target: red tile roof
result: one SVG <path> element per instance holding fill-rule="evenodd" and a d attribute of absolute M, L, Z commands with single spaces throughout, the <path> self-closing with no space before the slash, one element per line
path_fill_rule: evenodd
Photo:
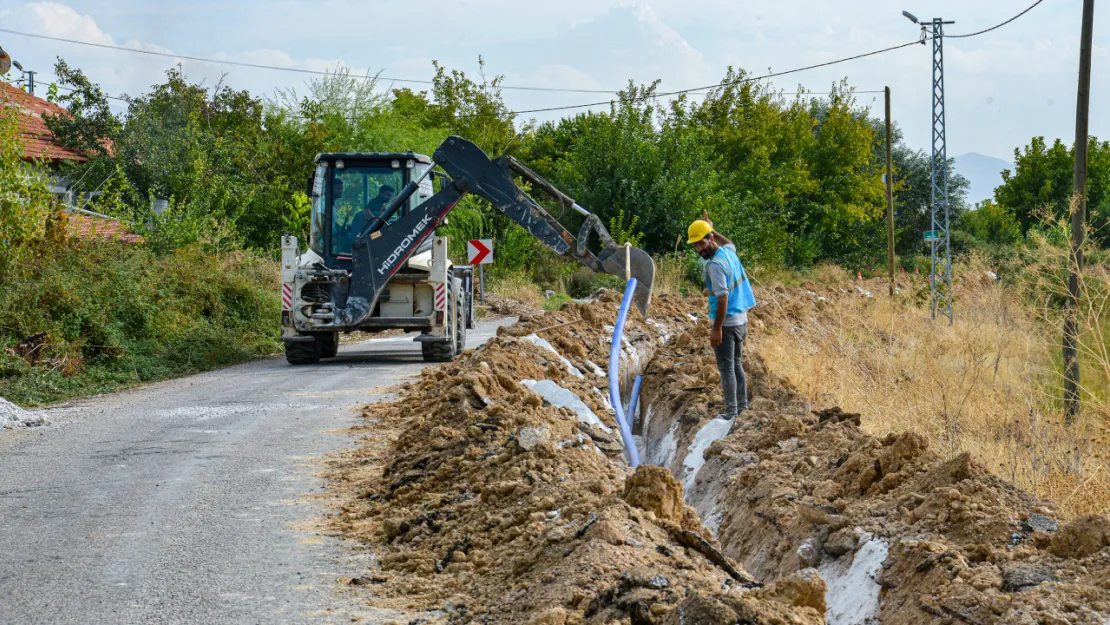
<path fill-rule="evenodd" d="M 86 239 L 117 239 L 129 243 L 138 243 L 143 241 L 142 236 L 131 232 L 119 221 L 100 217 L 77 213 L 71 213 L 68 217 L 70 235 L 77 238 Z"/>
<path fill-rule="evenodd" d="M 0 81 L 0 104 L 6 107 L 14 107 L 21 113 L 18 117 L 24 148 L 24 159 L 43 159 L 55 162 L 66 160 L 87 161 L 85 156 L 62 145 L 58 142 L 45 123 L 44 116 L 69 114 L 64 108 L 40 98 L 33 96 L 13 85 Z"/>

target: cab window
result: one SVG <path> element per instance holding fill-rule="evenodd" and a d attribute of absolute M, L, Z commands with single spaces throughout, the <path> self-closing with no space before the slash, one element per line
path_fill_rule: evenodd
<path fill-rule="evenodd" d="M 350 254 L 353 240 L 373 218 L 379 216 L 385 206 L 403 186 L 403 170 L 384 166 L 348 166 L 341 169 L 335 166 L 328 191 L 328 199 L 332 207 L 332 227 L 331 254 Z M 391 222 L 401 217 L 404 209 L 395 212 Z"/>
<path fill-rule="evenodd" d="M 310 248 L 319 255 L 324 256 L 324 244 L 326 228 L 326 200 L 323 187 L 327 174 L 327 164 L 321 164 L 317 166 L 313 181 L 313 187 L 311 197 Z"/>

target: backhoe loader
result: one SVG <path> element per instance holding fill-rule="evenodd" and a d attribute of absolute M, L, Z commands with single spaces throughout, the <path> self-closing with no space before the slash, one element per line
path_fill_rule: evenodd
<path fill-rule="evenodd" d="M 461 199 L 468 193 L 484 198 L 557 254 L 571 256 L 595 271 L 638 280 L 634 302 L 646 317 L 649 308 L 655 269 L 651 256 L 637 248 L 617 245 L 599 218 L 509 155 L 492 160 L 478 147 L 461 137 L 451 136 L 429 157 L 413 153 L 335 153 L 318 155 L 308 186 L 311 202 L 309 246 L 302 254 L 297 238 L 286 234 L 282 239 L 282 338 L 289 364 L 308 364 L 337 355 L 339 333 L 397 328 L 416 333 L 425 361 L 450 361 L 465 348 L 466 331 L 474 327 L 471 266 L 453 265 L 448 258 L 448 239 L 435 233 Z M 585 218 L 576 236 L 514 182 L 514 174 L 558 202 L 560 218 L 569 210 Z M 433 179 L 441 182 L 436 193 Z M 591 247 L 591 234 L 598 235 Z"/>

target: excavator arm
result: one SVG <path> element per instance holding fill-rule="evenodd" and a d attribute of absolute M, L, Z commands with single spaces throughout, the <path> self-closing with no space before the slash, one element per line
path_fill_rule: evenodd
<path fill-rule="evenodd" d="M 380 217 L 371 221 L 355 239 L 352 246 L 353 266 L 349 295 L 344 307 L 334 311 L 336 326 L 354 326 L 369 315 L 390 278 L 402 267 L 417 248 L 443 221 L 458 202 L 468 193 L 484 198 L 556 253 L 572 256 L 594 271 L 638 280 L 634 302 L 646 317 L 650 304 L 655 268 L 650 255 L 640 249 L 616 244 L 597 216 L 584 209 L 541 177 L 508 155 L 492 161 L 476 144 L 452 135 L 439 146 L 433 156 L 433 167 L 438 164 L 451 179 L 440 191 L 393 223 L 387 221 L 414 193 L 422 179 L 412 181 L 384 208 Z M 553 216 L 513 182 L 513 171 L 563 205 L 585 216 L 586 220 L 576 237 Z M 601 247 L 596 254 L 587 249 L 591 232 L 598 235 Z"/>

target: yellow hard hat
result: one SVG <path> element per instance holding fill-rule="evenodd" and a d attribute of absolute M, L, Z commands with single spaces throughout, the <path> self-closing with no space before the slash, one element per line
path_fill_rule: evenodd
<path fill-rule="evenodd" d="M 712 232 L 712 228 L 709 223 L 703 220 L 696 220 L 689 226 L 688 233 L 688 244 L 693 244 L 703 239 Z"/>

